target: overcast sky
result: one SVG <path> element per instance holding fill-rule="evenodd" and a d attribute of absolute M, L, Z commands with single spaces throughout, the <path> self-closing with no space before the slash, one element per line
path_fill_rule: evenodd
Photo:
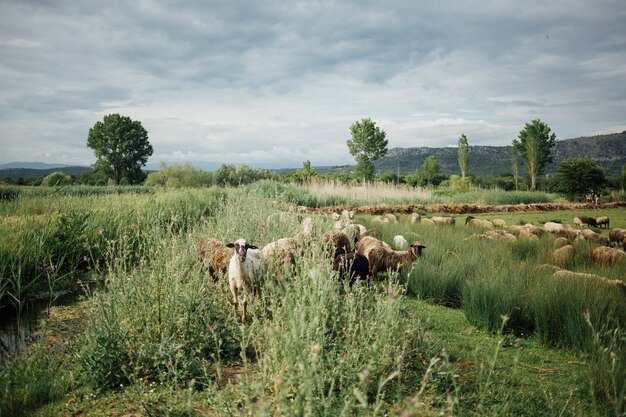
<path fill-rule="evenodd" d="M 200 166 L 207 163 L 299 168 L 306 159 L 314 166 L 355 163 L 346 146 L 351 123 L 369 116 L 386 132 L 390 147 L 454 146 L 463 132 L 471 145 L 509 145 L 526 123 L 537 117 L 548 124 L 560 139 L 626 130 L 626 0 L 480 1 L 202 1 L 0 0 L 0 162 L 33 161 L 89 165 L 95 162 L 93 151 L 86 146 L 88 130 L 106 114 L 119 113 L 141 121 L 155 150 L 149 165 L 189 161 Z"/>

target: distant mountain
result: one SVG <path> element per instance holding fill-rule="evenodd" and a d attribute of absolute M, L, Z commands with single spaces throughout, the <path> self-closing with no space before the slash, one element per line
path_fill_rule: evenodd
<path fill-rule="evenodd" d="M 19 168 L 40 170 L 47 169 L 55 169 L 65 167 L 70 165 L 64 164 L 49 163 L 35 162 L 10 162 L 12 163 L 0 164 L 0 170 L 9 169 L 21 169 Z"/>
<path fill-rule="evenodd" d="M 92 169 L 91 167 L 79 166 L 67 166 L 61 165 L 61 166 L 54 168 L 37 169 L 25 168 L 10 168 L 0 169 L 0 179 L 19 179 L 42 178 L 56 171 L 61 171 L 67 174 L 73 175 L 77 177 Z"/>
<path fill-rule="evenodd" d="M 596 161 L 605 171 L 606 176 L 611 176 L 619 174 L 621 166 L 626 165 L 626 131 L 619 133 L 562 140 L 558 140 L 553 150 L 553 163 L 546 165 L 545 174 L 552 174 L 563 160 L 570 157 L 589 157 Z M 378 173 L 390 171 L 395 172 L 399 171 L 404 174 L 414 173 L 417 167 L 421 167 L 426 158 L 433 155 L 437 158 L 442 173 L 447 175 L 460 174 L 460 169 L 458 165 L 458 148 L 441 148 L 419 147 L 417 148 L 391 148 L 386 155 L 375 162 L 376 169 Z M 511 146 L 472 146 L 470 138 L 468 173 L 478 177 L 492 177 L 511 172 Z"/>

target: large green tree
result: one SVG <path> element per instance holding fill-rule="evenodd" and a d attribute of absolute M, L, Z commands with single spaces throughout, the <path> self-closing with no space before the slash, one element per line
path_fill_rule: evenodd
<path fill-rule="evenodd" d="M 133 121 L 128 117 L 117 114 L 111 114 L 104 117 L 102 121 L 98 121 L 89 131 L 87 142 L 88 147 L 93 149 L 97 159 L 94 169 L 103 172 L 117 184 L 125 182 L 132 184 L 141 182 L 145 176 L 141 169 L 146 164 L 148 157 L 152 155 L 153 149 L 148 139 L 148 134 L 139 121 Z"/>
<path fill-rule="evenodd" d="M 520 132 L 517 139 L 513 141 L 513 146 L 517 148 L 519 154 L 526 162 L 526 168 L 531 181 L 531 190 L 536 190 L 537 182 L 537 178 L 543 171 L 547 163 L 552 161 L 551 154 L 551 148 L 555 146 L 556 140 L 556 135 L 552 133 L 550 127 L 539 119 L 536 119 L 525 125 L 524 129 Z"/>
<path fill-rule="evenodd" d="M 378 128 L 370 118 L 366 118 L 354 123 L 350 126 L 351 138 L 347 141 L 348 149 L 357 162 L 355 173 L 355 177 L 367 181 L 372 180 L 375 172 L 374 161 L 385 155 L 387 152 L 388 141 L 385 139 L 386 133 Z"/>
<path fill-rule="evenodd" d="M 465 184 L 465 179 L 467 171 L 469 159 L 469 148 L 467 138 L 465 134 L 462 134 L 458 141 L 458 159 L 459 165 L 461 172 L 461 176 L 462 184 Z"/>
<path fill-rule="evenodd" d="M 606 182 L 606 178 L 603 170 L 593 159 L 586 157 L 574 157 L 568 158 L 561 162 L 557 168 L 557 186 L 559 191 L 567 195 L 571 198 L 577 196 L 581 197 L 592 190 L 598 191 Z"/>
<path fill-rule="evenodd" d="M 433 155 L 427 157 L 424 161 L 422 165 L 421 170 L 416 170 L 417 184 L 422 186 L 431 185 L 437 185 L 441 181 L 440 176 L 440 167 L 437 158 Z"/>

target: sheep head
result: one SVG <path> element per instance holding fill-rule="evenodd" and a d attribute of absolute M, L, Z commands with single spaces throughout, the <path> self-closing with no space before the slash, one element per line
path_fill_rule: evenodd
<path fill-rule="evenodd" d="M 417 240 L 410 245 L 410 250 L 412 250 L 415 254 L 417 257 L 421 256 L 422 252 L 423 249 L 427 247 Z"/>
<path fill-rule="evenodd" d="M 257 249 L 258 247 L 254 245 L 250 245 L 245 239 L 239 239 L 233 243 L 226 244 L 226 247 L 233 248 L 235 249 L 235 254 L 237 255 L 239 262 L 244 262 L 246 258 L 248 248 L 249 249 Z"/>

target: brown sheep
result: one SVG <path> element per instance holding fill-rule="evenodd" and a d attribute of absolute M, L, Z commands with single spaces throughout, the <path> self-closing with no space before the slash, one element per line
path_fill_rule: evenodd
<path fill-rule="evenodd" d="M 491 221 L 487 220 L 473 218 L 469 220 L 466 224 L 470 226 L 482 228 L 492 230 L 490 229 L 494 229 L 494 225 Z"/>
<path fill-rule="evenodd" d="M 454 225 L 456 220 L 452 217 L 433 216 L 431 219 L 435 224 L 440 225 Z"/>
<path fill-rule="evenodd" d="M 398 271 L 408 266 L 420 256 L 425 246 L 416 241 L 412 243 L 406 251 L 396 251 L 383 246 L 374 246 L 369 252 L 367 257 L 370 265 L 370 272 L 372 277 L 376 277 L 379 271 Z"/>
<path fill-rule="evenodd" d="M 621 263 L 626 262 L 626 253 L 622 250 L 604 246 L 601 246 L 594 249 L 591 254 L 591 259 L 595 262 L 600 264 L 611 265 L 617 263 Z"/>
<path fill-rule="evenodd" d="M 369 259 L 369 254 L 372 249 L 376 247 L 384 247 L 388 249 L 392 248 L 385 242 L 374 237 L 370 236 L 363 236 L 357 243 L 355 250 L 358 253 L 364 256 Z"/>
<path fill-rule="evenodd" d="M 542 236 L 544 232 L 544 229 L 533 225 L 528 223 L 522 227 L 519 231 L 519 237 L 522 238 L 531 238 L 532 236 L 537 237 L 537 238 Z"/>
<path fill-rule="evenodd" d="M 557 249 L 565 246 L 568 245 L 568 239 L 564 237 L 559 237 L 557 238 L 556 238 L 553 244 L 553 246 Z"/>
<path fill-rule="evenodd" d="M 227 247 L 225 243 L 215 238 L 210 238 L 200 242 L 198 246 L 198 255 L 203 264 L 207 269 L 210 277 L 216 282 L 218 281 L 220 277 L 225 276 L 228 270 L 230 259 L 232 255 L 232 251 Z"/>
<path fill-rule="evenodd" d="M 418 223 L 421 221 L 421 217 L 420 214 L 416 213 L 412 213 L 410 219 L 410 223 L 413 224 Z"/>
<path fill-rule="evenodd" d="M 609 233 L 609 239 L 611 244 L 616 243 L 620 244 L 622 243 L 626 244 L 626 229 L 618 228 L 613 228 Z"/>
<path fill-rule="evenodd" d="M 341 230 L 334 229 L 328 231 L 324 234 L 323 241 L 324 245 L 328 248 L 330 254 L 333 258 L 338 255 L 342 253 L 346 253 L 351 252 L 350 238 Z"/>
<path fill-rule="evenodd" d="M 594 274 L 573 272 L 568 270 L 559 270 L 554 272 L 553 276 L 557 278 L 576 279 L 593 279 L 615 287 L 625 295 L 626 295 L 626 284 L 624 281 L 617 279 L 608 279 L 604 277 Z"/>
<path fill-rule="evenodd" d="M 505 221 L 501 219 L 495 219 L 491 221 L 495 227 L 502 228 L 507 228 L 507 225 Z"/>

